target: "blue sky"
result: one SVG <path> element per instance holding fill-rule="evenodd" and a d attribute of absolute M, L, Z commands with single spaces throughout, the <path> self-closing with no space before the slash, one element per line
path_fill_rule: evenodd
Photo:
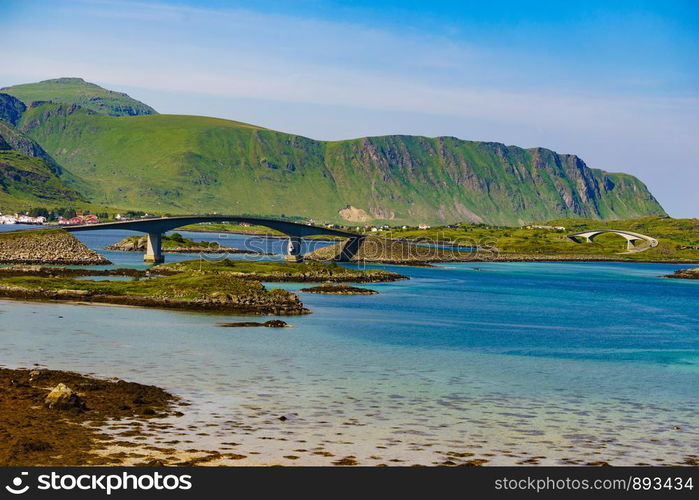
<path fill-rule="evenodd" d="M 581 156 L 590 167 L 632 173 L 645 182 L 672 216 L 699 217 L 699 55 L 699 2 L 695 1 L 453 1 L 330 1 L 324 0 L 184 1 L 6 0 L 0 3 L 0 54 L 6 62 L 0 69 L 0 86 L 63 76 L 79 76 L 115 90 L 123 90 L 163 112 L 221 116 L 324 140 L 396 133 L 457 136 L 464 139 L 497 141 L 526 147 L 541 146 Z"/>

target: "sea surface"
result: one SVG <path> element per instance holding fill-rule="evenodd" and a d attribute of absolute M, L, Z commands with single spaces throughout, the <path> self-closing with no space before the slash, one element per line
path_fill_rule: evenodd
<path fill-rule="evenodd" d="M 291 464 L 328 464 L 348 456 L 362 464 L 438 464 L 478 460 L 490 464 L 557 464 L 606 462 L 613 464 L 683 464 L 699 455 L 699 281 L 669 279 L 662 277 L 685 265 L 633 263 L 464 263 L 430 267 L 374 266 L 411 276 L 411 280 L 369 286 L 381 293 L 374 296 L 336 296 L 299 293 L 312 315 L 284 318 L 293 328 L 220 328 L 218 322 L 261 319 L 256 317 L 120 307 L 0 300 L 0 364 L 10 367 L 42 365 L 159 385 L 190 402 L 182 417 L 168 419 L 146 437 L 153 445 L 228 451 L 242 455 L 240 463 Z M 119 266 L 143 267 L 142 254 L 101 250 L 133 232 L 101 231 L 75 234 Z M 181 232 L 185 237 L 243 248 L 250 236 Z M 268 251 L 281 251 L 284 239 L 261 240 Z M 297 290 L 305 285 L 284 283 L 266 286 Z M 167 254 L 168 261 L 199 257 Z M 312 240 L 311 247 L 329 244 Z"/>

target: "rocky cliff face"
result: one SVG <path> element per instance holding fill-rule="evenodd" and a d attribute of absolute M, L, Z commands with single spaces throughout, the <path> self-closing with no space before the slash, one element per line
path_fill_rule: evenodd
<path fill-rule="evenodd" d="M 647 213 L 664 214 L 663 210 L 644 184 L 632 176 L 611 173 L 589 168 L 576 155 L 563 155 L 542 148 L 526 149 L 494 143 L 464 141 L 449 137 L 429 138 L 405 136 L 388 136 L 333 143 L 325 157 L 331 174 L 345 180 L 337 189 L 344 198 L 352 201 L 353 211 L 344 210 L 339 214 L 349 220 L 356 219 L 357 210 L 363 210 L 379 220 L 421 220 L 429 222 L 467 221 L 479 223 L 518 224 L 533 220 L 547 220 L 553 213 L 569 216 L 599 218 L 628 218 Z M 348 181 L 345 171 L 350 168 L 355 178 Z"/>
<path fill-rule="evenodd" d="M 60 229 L 48 229 L 50 230 L 20 231 L 8 233 L 0 233 L 0 264 L 11 264 L 15 263 L 28 264 L 54 264 L 77 265 L 107 265 L 112 263 L 87 247 L 70 233 Z"/>
<path fill-rule="evenodd" d="M 53 159 L 37 142 L 8 124 L 0 120 L 0 151 L 13 150 L 30 157 L 40 158 L 46 162 L 54 174 L 61 175 L 61 168 Z"/>
<path fill-rule="evenodd" d="M 7 94 L 0 93 L 0 120 L 4 120 L 13 125 L 17 123 L 22 114 L 27 109 L 24 103 L 18 99 Z"/>

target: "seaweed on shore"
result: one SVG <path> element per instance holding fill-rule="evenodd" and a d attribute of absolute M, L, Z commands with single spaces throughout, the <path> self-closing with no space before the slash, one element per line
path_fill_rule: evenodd
<path fill-rule="evenodd" d="M 97 453 L 115 439 L 100 429 L 115 419 L 129 419 L 142 421 L 174 414 L 178 398 L 158 387 L 119 380 L 105 380 L 72 372 L 41 369 L 14 369 L 0 368 L 0 436 L 0 466 L 36 466 L 107 465 L 121 463 L 118 459 Z M 48 407 L 45 402 L 50 390 L 62 383 L 75 392 L 84 404 L 62 409 Z"/>

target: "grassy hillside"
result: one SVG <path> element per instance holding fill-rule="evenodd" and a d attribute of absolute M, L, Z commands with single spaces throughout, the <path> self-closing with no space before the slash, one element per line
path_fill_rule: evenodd
<path fill-rule="evenodd" d="M 26 209 L 40 205 L 63 205 L 82 200 L 80 195 L 73 189 L 65 185 L 46 161 L 40 158 L 28 156 L 13 150 L 0 150 L 0 211 L 10 211 Z"/>
<path fill-rule="evenodd" d="M 109 117 L 76 107 L 46 103 L 27 109 L 17 126 L 40 143 L 71 175 L 70 182 L 96 204 L 161 212 L 182 213 L 203 212 L 284 214 L 337 222 L 443 223 L 457 220 L 509 224 L 554 217 L 626 218 L 665 212 L 639 180 L 627 174 L 613 174 L 587 168 L 580 158 L 543 149 L 527 150 L 502 144 L 464 141 L 449 137 L 389 136 L 330 142 L 317 141 L 233 121 L 205 117 L 164 115 Z"/>
<path fill-rule="evenodd" d="M 28 106 L 35 101 L 50 101 L 67 104 L 76 104 L 101 114 L 113 116 L 128 116 L 156 114 L 155 110 L 147 105 L 130 97 L 126 94 L 105 89 L 95 84 L 87 82 L 80 78 L 60 78 L 34 83 L 17 85 L 0 89 L 0 92 L 14 96 Z"/>

